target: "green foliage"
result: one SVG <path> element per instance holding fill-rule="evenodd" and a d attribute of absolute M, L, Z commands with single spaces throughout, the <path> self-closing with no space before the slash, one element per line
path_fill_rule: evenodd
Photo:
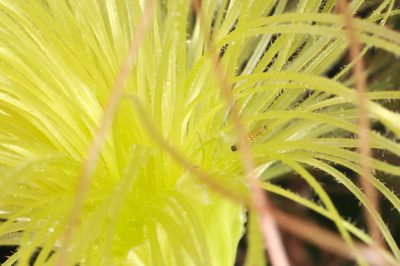
<path fill-rule="evenodd" d="M 124 89 L 124 95 L 102 145 L 99 158 L 68 246 L 68 265 L 234 265 L 237 243 L 243 234 L 246 221 L 245 207 L 192 176 L 183 161 L 177 160 L 153 136 L 166 140 L 172 149 L 223 187 L 245 199 L 250 196 L 239 153 L 230 149 L 237 141 L 230 115 L 230 107 L 226 106 L 199 21 L 189 1 L 156 1 L 151 21 Z M 20 248 L 3 265 L 27 265 L 34 252 L 39 252 L 34 265 L 56 265 L 71 210 L 92 139 L 100 124 L 117 76 L 142 17 L 143 1 L 79 0 L 62 1 L 32 0 L 2 0 L 0 4 L 0 219 L 0 245 L 16 245 Z M 387 225 L 355 182 L 337 169 L 338 165 L 360 174 L 360 157 L 355 150 L 359 145 L 353 137 L 357 132 L 357 93 L 353 90 L 354 81 L 349 73 L 354 62 L 337 69 L 348 48 L 342 16 L 334 11 L 335 0 L 268 1 L 202 1 L 202 9 L 207 25 L 220 52 L 223 69 L 232 85 L 236 105 L 248 132 L 267 126 L 268 130 L 250 142 L 264 189 L 294 201 L 333 221 L 343 239 L 351 246 L 354 237 L 370 246 L 376 245 L 371 237 L 341 216 L 332 200 L 311 169 L 316 168 L 347 188 L 370 212 L 389 247 L 386 258 L 400 261 L 400 251 Z M 358 40 L 364 45 L 363 56 L 372 49 L 380 51 L 367 70 L 373 85 L 369 87 L 367 109 L 373 125 L 383 125 L 390 133 L 385 136 L 371 130 L 371 147 L 400 157 L 400 116 L 388 101 L 400 99 L 396 77 L 396 59 L 400 54 L 400 33 L 383 26 L 400 13 L 394 1 L 387 0 L 377 4 L 356 0 L 349 5 L 352 13 L 367 9 L 366 17 L 355 19 Z M 270 183 L 289 173 L 298 173 L 322 201 L 321 205 Z M 256 214 L 251 213 L 249 223 L 250 246 L 248 266 L 264 261 Z M 400 177 L 399 165 L 371 158 L 371 167 L 386 177 Z M 373 186 L 400 212 L 400 199 L 376 177 L 370 176 Z M 383 80 L 392 76 L 391 87 Z M 384 65 L 389 60 L 393 66 Z"/>

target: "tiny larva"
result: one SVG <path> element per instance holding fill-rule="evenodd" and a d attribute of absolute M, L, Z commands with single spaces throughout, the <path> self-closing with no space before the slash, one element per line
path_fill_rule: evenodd
<path fill-rule="evenodd" d="M 262 134 L 267 131 L 268 127 L 267 126 L 263 126 L 263 127 L 257 129 L 251 132 L 246 136 L 246 140 L 249 141 L 251 141 L 256 138 Z M 238 150 L 238 149 L 237 145 L 233 145 L 232 147 L 231 145 L 231 150 L 234 152 Z"/>

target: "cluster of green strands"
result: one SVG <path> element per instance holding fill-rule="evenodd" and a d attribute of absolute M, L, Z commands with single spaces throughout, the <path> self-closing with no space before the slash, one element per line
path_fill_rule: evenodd
<path fill-rule="evenodd" d="M 237 141 L 226 104 L 221 93 L 213 62 L 200 26 L 205 25 L 212 30 L 213 43 L 222 51 L 221 64 L 232 87 L 236 105 L 248 132 L 267 126 L 268 130 L 251 141 L 252 151 L 264 189 L 297 202 L 333 221 L 343 239 L 351 246 L 354 237 L 370 246 L 374 244 L 369 235 L 340 216 L 328 194 L 309 171 L 310 167 L 318 168 L 346 187 L 370 212 L 389 247 L 385 255 L 388 260 L 400 260 L 400 251 L 385 223 L 356 184 L 331 165 L 338 164 L 360 174 L 359 159 L 355 149 L 359 143 L 350 137 L 357 133 L 357 95 L 347 78 L 354 61 L 330 80 L 324 76 L 348 49 L 342 16 L 334 12 L 335 1 L 310 0 L 290 1 L 266 0 L 200 1 L 205 23 L 201 24 L 188 0 L 155 1 L 150 23 L 125 86 L 118 110 L 103 141 L 97 164 L 68 245 L 68 260 L 65 265 L 233 265 L 238 241 L 243 233 L 246 220 L 244 207 L 199 181 L 154 140 L 153 134 L 166 140 L 173 149 L 224 187 L 245 198 L 250 197 L 239 153 L 230 149 Z M 56 265 L 70 210 L 79 185 L 78 178 L 87 157 L 89 145 L 101 121 L 115 81 L 140 21 L 145 3 L 139 0 L 114 1 L 110 0 L 2 0 L 0 4 L 0 219 L 0 245 L 16 245 L 20 247 L 3 265 L 28 265 L 33 253 L 38 253 L 34 265 Z M 388 18 L 399 14 L 394 0 L 385 0 L 365 19 L 355 19 L 358 40 L 364 45 L 363 55 L 372 46 L 400 57 L 400 34 L 383 27 Z M 371 117 L 383 124 L 396 136 L 400 136 L 400 116 L 375 100 L 400 99 L 399 90 L 368 91 L 367 109 Z M 267 182 L 293 170 L 303 177 L 321 200 L 319 204 Z M 248 265 L 265 265 L 262 239 L 255 214 L 250 212 Z M 371 131 L 371 148 L 384 149 L 400 157 L 400 145 L 394 141 Z M 384 185 L 371 175 L 372 184 L 400 211 L 400 200 Z M 386 174 L 400 176 L 399 167 L 371 158 L 371 167 Z M 356 13 L 365 1 L 355 0 L 349 6 L 352 13 Z M 145 124 L 146 120 L 153 125 L 151 134 Z"/>

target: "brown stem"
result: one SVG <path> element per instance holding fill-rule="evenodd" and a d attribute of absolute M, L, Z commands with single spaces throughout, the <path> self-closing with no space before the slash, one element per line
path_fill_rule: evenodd
<path fill-rule="evenodd" d="M 356 82 L 355 86 L 358 93 L 358 129 L 359 149 L 361 173 L 359 178 L 361 186 L 374 209 L 379 213 L 379 195 L 376 189 L 367 177 L 372 175 L 370 164 L 371 153 L 369 136 L 370 128 L 370 123 L 367 112 L 366 105 L 367 78 L 365 72 L 364 59 L 360 57 L 361 49 L 361 44 L 358 42 L 356 28 L 355 30 L 353 19 L 348 9 L 348 4 L 346 0 L 339 0 L 339 9 L 342 14 L 346 25 L 346 35 L 349 42 L 349 54 L 350 60 L 355 62 L 352 72 Z M 381 233 L 371 214 L 370 214 L 366 208 L 364 209 L 367 225 L 371 235 L 375 242 L 382 247 L 384 246 Z"/>
<path fill-rule="evenodd" d="M 231 83 L 222 68 L 218 54 L 214 44 L 207 29 L 203 13 L 201 12 L 200 1 L 193 0 L 192 3 L 194 10 L 200 19 L 201 30 L 205 37 L 205 43 L 208 49 L 211 53 L 211 58 L 214 64 L 215 70 L 221 89 L 223 95 L 228 106 L 231 107 L 230 112 L 239 141 L 238 146 L 251 189 L 252 203 L 259 217 L 264 240 L 272 265 L 286 266 L 290 265 L 275 219 L 272 213 L 272 204 L 264 190 L 260 188 L 255 169 L 255 163 L 247 142 L 244 126 L 239 116 L 239 112 L 234 103 L 234 97 L 231 91 Z"/>
<path fill-rule="evenodd" d="M 361 253 L 366 261 L 369 265 L 375 265 L 379 266 L 384 265 L 397 265 L 396 259 L 395 259 L 389 254 L 383 251 L 366 245 L 359 242 L 355 242 L 355 250 L 347 248 L 348 246 L 344 240 L 336 234 L 327 230 L 312 222 L 301 219 L 277 209 L 273 209 L 274 216 L 278 222 L 279 227 L 283 230 L 321 248 L 334 254 L 350 260 L 355 260 L 356 256 L 355 251 Z"/>
<path fill-rule="evenodd" d="M 118 75 L 110 96 L 109 101 L 106 107 L 98 129 L 95 134 L 89 147 L 87 154 L 87 160 L 83 165 L 79 175 L 77 191 L 68 218 L 66 222 L 64 235 L 62 241 L 56 266 L 63 266 L 68 264 L 68 250 L 78 218 L 82 208 L 85 196 L 90 184 L 90 178 L 95 168 L 105 136 L 118 108 L 118 104 L 123 94 L 123 88 L 132 68 L 134 60 L 140 45 L 144 38 L 153 10 L 154 0 L 149 0 L 145 9 L 136 33 L 132 42 L 128 53 Z"/>

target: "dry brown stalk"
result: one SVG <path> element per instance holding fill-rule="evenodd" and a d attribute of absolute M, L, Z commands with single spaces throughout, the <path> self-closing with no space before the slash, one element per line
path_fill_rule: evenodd
<path fill-rule="evenodd" d="M 132 68 L 135 57 L 146 33 L 146 30 L 152 16 L 154 0 L 149 0 L 144 11 L 136 33 L 133 39 L 128 53 L 118 75 L 102 117 L 100 122 L 100 126 L 96 132 L 88 149 L 86 162 L 82 166 L 82 168 L 78 178 L 78 185 L 75 197 L 65 226 L 65 230 L 61 244 L 58 259 L 56 265 L 59 266 L 63 266 L 68 264 L 68 250 L 77 222 L 78 217 L 81 211 L 86 192 L 89 188 L 90 182 L 90 178 L 95 168 L 104 139 L 117 110 L 119 102 L 123 94 L 123 88 Z"/>
<path fill-rule="evenodd" d="M 359 148 L 361 173 L 359 177 L 361 186 L 374 209 L 379 213 L 379 195 L 376 189 L 367 177 L 372 175 L 370 164 L 371 153 L 370 146 L 370 124 L 366 107 L 367 101 L 366 93 L 367 89 L 367 79 L 365 71 L 365 64 L 362 56 L 360 57 L 361 50 L 361 45 L 357 38 L 357 33 L 355 28 L 353 19 L 348 9 L 348 5 L 347 0 L 339 0 L 339 9 L 343 16 L 346 27 L 346 35 L 349 42 L 349 60 L 355 62 L 352 72 L 356 82 L 355 85 L 358 95 L 358 130 Z M 383 238 L 381 233 L 371 214 L 370 214 L 366 208 L 364 210 L 370 234 L 375 241 L 380 247 L 384 247 Z"/>
<path fill-rule="evenodd" d="M 195 12 L 200 19 L 201 30 L 204 35 L 206 45 L 211 54 L 211 58 L 214 64 L 215 72 L 227 105 L 231 107 L 230 112 L 239 141 L 238 142 L 238 146 L 243 164 L 247 175 L 251 190 L 251 202 L 259 217 L 264 240 L 272 265 L 286 266 L 290 265 L 275 219 L 272 213 L 272 204 L 264 190 L 260 188 L 259 181 L 256 174 L 254 160 L 246 139 L 246 135 L 243 123 L 240 118 L 237 108 L 234 104 L 234 97 L 231 91 L 231 84 L 223 69 L 216 49 L 213 41 L 206 27 L 205 19 L 201 10 L 201 1 L 192 0 L 192 4 Z"/>

